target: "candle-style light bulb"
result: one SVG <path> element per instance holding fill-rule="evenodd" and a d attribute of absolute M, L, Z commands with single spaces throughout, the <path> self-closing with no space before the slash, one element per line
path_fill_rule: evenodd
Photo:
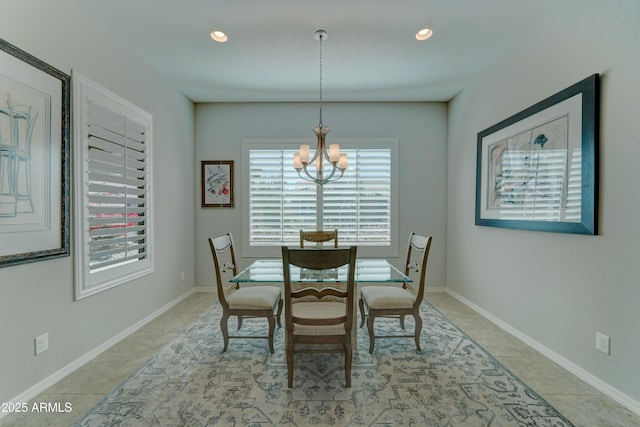
<path fill-rule="evenodd" d="M 332 144 L 328 146 L 330 151 L 329 154 L 330 162 L 334 163 L 339 161 L 340 156 L 339 145 L 340 144 Z"/>
<path fill-rule="evenodd" d="M 348 157 L 346 153 L 342 153 L 339 157 L 338 167 L 342 170 L 343 170 L 347 169 L 348 165 Z"/>
<path fill-rule="evenodd" d="M 300 153 L 294 153 L 293 160 L 294 169 L 299 170 L 303 168 L 303 166 L 300 160 Z"/>
<path fill-rule="evenodd" d="M 304 164 L 309 162 L 310 150 L 310 146 L 307 144 L 304 144 L 300 145 L 300 154 L 299 158 L 300 162 Z"/>

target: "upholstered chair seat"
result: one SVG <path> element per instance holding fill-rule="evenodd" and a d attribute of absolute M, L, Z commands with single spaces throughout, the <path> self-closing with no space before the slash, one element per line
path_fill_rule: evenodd
<path fill-rule="evenodd" d="M 230 309 L 245 309 L 249 310 L 256 309 L 267 309 L 274 308 L 280 300 L 281 296 L 281 290 L 275 286 L 260 286 L 259 288 L 255 287 L 238 288 L 227 297 L 227 301 Z"/>
<path fill-rule="evenodd" d="M 382 287 L 374 286 L 366 286 L 361 291 L 361 296 L 369 308 L 374 309 L 410 309 L 413 307 L 415 300 L 415 295 L 408 290 L 399 287 L 395 288 L 386 286 Z"/>

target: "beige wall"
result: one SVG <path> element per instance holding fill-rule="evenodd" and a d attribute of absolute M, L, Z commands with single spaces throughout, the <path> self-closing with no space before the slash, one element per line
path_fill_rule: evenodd
<path fill-rule="evenodd" d="M 155 273 L 77 302 L 73 302 L 73 270 L 72 257 L 0 268 L 0 402 L 7 402 L 64 368 L 98 346 L 173 300 L 192 289 L 194 265 L 193 228 L 194 185 L 192 172 L 193 156 L 193 104 L 171 86 L 137 57 L 127 50 L 123 41 L 110 40 L 103 32 L 99 19 L 83 13 L 81 2 L 66 0 L 13 2 L 4 6 L 0 15 L 0 37 L 38 58 L 68 74 L 74 69 L 154 115 L 153 167 L 156 173 L 153 182 L 155 217 Z M 49 350 L 34 357 L 34 337 L 49 333 Z M 180 280 L 180 271 L 185 271 L 185 281 Z"/>
<path fill-rule="evenodd" d="M 640 290 L 640 230 L 638 226 L 640 169 L 635 164 L 640 155 L 638 140 L 638 111 L 640 63 L 640 2 L 632 0 L 577 0 L 566 2 L 539 27 L 527 27 L 528 39 L 514 48 L 452 101 L 449 109 L 447 285 L 451 289 L 553 352 L 560 358 L 611 386 L 621 399 L 631 398 L 636 411 L 640 411 L 640 340 L 638 335 Z M 599 236 L 584 236 L 474 226 L 476 138 L 478 132 L 594 73 L 602 75 Z M 596 330 L 611 337 L 611 356 L 594 349 Z"/>
<path fill-rule="evenodd" d="M 327 139 L 328 144 L 334 138 L 399 138 L 399 257 L 404 258 L 409 233 L 431 234 L 434 238 L 430 255 L 427 286 L 443 287 L 445 283 L 446 219 L 446 103 L 407 102 L 403 103 L 324 103 L 323 120 L 330 130 Z M 316 137 L 311 130 L 318 122 L 318 105 L 314 103 L 238 103 L 233 104 L 197 104 L 196 109 L 196 180 L 199 186 L 201 160 L 235 160 L 236 193 L 235 208 L 200 208 L 199 195 L 196 204 L 196 282 L 198 286 L 214 286 L 214 275 L 207 237 L 220 235 L 229 231 L 234 233 L 236 246 L 242 243 L 242 180 L 246 172 L 243 168 L 242 139 L 305 138 L 313 145 Z M 239 261 L 240 266 L 246 266 L 252 260 L 246 258 Z M 391 259 L 400 267 L 399 259 Z M 276 250 L 272 256 L 279 256 Z M 236 252 L 242 253 L 240 246 Z"/>

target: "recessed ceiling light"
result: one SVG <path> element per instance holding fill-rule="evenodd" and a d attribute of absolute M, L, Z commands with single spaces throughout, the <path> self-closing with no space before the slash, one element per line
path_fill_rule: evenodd
<path fill-rule="evenodd" d="M 418 31 L 415 36 L 417 40 L 422 41 L 429 39 L 433 34 L 433 31 L 429 28 L 423 28 Z"/>
<path fill-rule="evenodd" d="M 222 31 L 218 30 L 213 30 L 210 35 L 211 37 L 214 41 L 222 43 L 227 41 L 228 39 L 227 35 Z"/>

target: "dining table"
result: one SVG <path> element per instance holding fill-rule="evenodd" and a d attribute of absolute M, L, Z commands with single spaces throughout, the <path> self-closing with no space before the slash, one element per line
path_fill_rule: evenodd
<path fill-rule="evenodd" d="M 370 258 L 357 258 L 356 263 L 355 280 L 357 284 L 371 284 L 412 282 L 411 278 L 404 274 L 386 259 Z M 235 283 L 283 283 L 283 264 L 281 259 L 271 259 L 257 259 L 229 280 Z M 323 270 L 309 270 L 294 266 L 290 266 L 291 282 L 344 282 L 347 278 L 347 265 L 337 269 Z"/>
<path fill-rule="evenodd" d="M 405 282 L 412 282 L 411 278 L 403 273 L 387 260 L 380 258 L 357 258 L 356 263 L 355 279 L 356 285 L 356 292 L 354 300 L 354 323 L 352 333 L 352 341 L 354 349 L 357 349 L 357 328 L 359 324 L 357 320 L 358 316 L 357 303 L 359 296 L 359 290 L 362 286 L 388 284 L 395 284 L 399 285 Z M 283 283 L 283 263 L 281 259 L 272 258 L 268 259 L 256 259 L 247 267 L 242 270 L 235 276 L 231 278 L 230 282 L 255 285 L 266 284 Z M 348 269 L 347 265 L 335 269 L 321 270 L 310 270 L 291 265 L 290 270 L 291 281 L 311 286 L 315 283 L 326 282 L 345 283 L 347 279 Z"/>

